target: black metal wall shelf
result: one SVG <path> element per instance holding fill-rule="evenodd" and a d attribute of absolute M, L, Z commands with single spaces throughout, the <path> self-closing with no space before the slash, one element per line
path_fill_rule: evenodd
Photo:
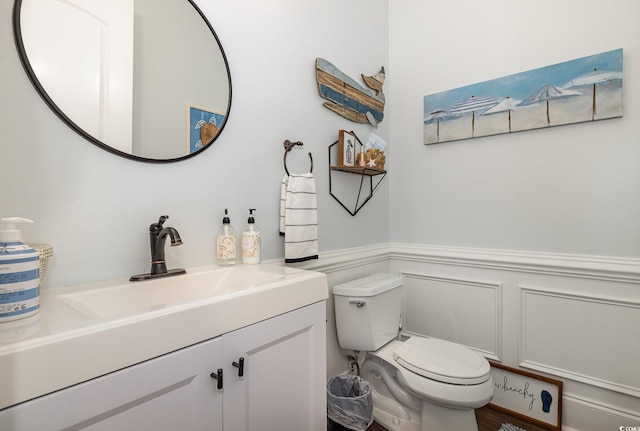
<path fill-rule="evenodd" d="M 340 166 L 332 164 L 332 148 L 338 144 L 338 140 L 328 147 L 329 155 L 329 186 L 331 196 L 347 211 L 354 217 L 373 196 L 374 192 L 387 174 L 386 170 L 368 167 L 353 166 Z M 332 176 L 335 171 L 344 172 L 360 175 L 360 184 L 353 208 L 347 207 L 333 192 L 333 183 Z M 362 193 L 363 186 L 367 177 L 369 181 L 369 192 L 365 198 Z M 374 184 L 374 177 L 377 181 Z"/>

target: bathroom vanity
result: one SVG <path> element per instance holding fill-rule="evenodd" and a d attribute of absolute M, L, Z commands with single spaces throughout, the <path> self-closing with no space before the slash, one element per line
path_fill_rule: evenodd
<path fill-rule="evenodd" d="M 3 385 L 0 396 L 0 429 L 23 430 L 43 429 L 140 430 L 202 430 L 206 429 L 245 430 L 326 430 L 326 365 L 325 302 L 328 293 L 326 275 L 273 265 L 246 266 L 238 265 L 231 268 L 211 267 L 189 270 L 187 275 L 137 283 L 114 282 L 50 289 L 41 294 L 42 310 L 37 320 L 25 321 L 11 333 L 4 332 L 0 349 L 0 367 Z"/>

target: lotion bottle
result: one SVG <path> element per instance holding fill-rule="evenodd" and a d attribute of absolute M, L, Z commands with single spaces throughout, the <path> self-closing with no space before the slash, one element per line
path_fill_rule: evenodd
<path fill-rule="evenodd" d="M 15 320 L 28 317 L 37 313 L 40 308 L 39 295 L 40 291 L 39 272 L 39 252 L 23 243 L 21 231 L 16 228 L 16 223 L 33 223 L 33 221 L 17 217 L 1 218 L 1 222 L 6 225 L 0 232 L 0 322 Z"/>
<path fill-rule="evenodd" d="M 255 220 L 253 216 L 254 209 L 249 209 L 249 213 L 248 224 L 242 233 L 242 237 L 241 241 L 242 245 L 242 264 L 260 264 L 261 244 L 261 235 L 259 230 L 255 223 Z"/>
<path fill-rule="evenodd" d="M 366 161 L 365 148 L 362 144 L 360 147 L 360 152 L 358 153 L 357 160 L 357 165 L 361 167 L 365 167 L 366 165 Z"/>
<path fill-rule="evenodd" d="M 228 209 L 225 209 L 225 214 L 221 225 L 218 231 L 216 242 L 217 248 L 217 261 L 218 265 L 225 266 L 235 264 L 237 259 L 236 254 L 237 254 L 236 235 L 234 228 L 230 223 L 230 219 L 228 216 Z"/>

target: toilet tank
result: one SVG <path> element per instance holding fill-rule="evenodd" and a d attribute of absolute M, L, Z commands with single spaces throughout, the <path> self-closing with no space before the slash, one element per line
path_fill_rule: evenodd
<path fill-rule="evenodd" d="M 375 274 L 366 277 L 342 284 L 333 287 L 337 333 L 340 346 L 345 349 L 363 351 L 375 351 L 396 337 L 401 323 L 402 307 L 402 277 L 388 274 Z"/>

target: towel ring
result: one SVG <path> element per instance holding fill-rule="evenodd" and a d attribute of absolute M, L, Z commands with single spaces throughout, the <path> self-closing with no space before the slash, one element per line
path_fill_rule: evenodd
<path fill-rule="evenodd" d="M 287 155 L 291 150 L 294 146 L 304 146 L 303 142 L 299 141 L 295 142 L 292 142 L 288 140 L 285 140 L 283 144 L 285 149 L 285 151 L 283 159 L 284 168 L 287 175 L 291 175 L 290 174 L 287 167 L 286 161 Z M 313 162 L 312 153 L 310 152 L 308 153 L 310 160 L 310 173 L 312 173 L 313 169 Z"/>

